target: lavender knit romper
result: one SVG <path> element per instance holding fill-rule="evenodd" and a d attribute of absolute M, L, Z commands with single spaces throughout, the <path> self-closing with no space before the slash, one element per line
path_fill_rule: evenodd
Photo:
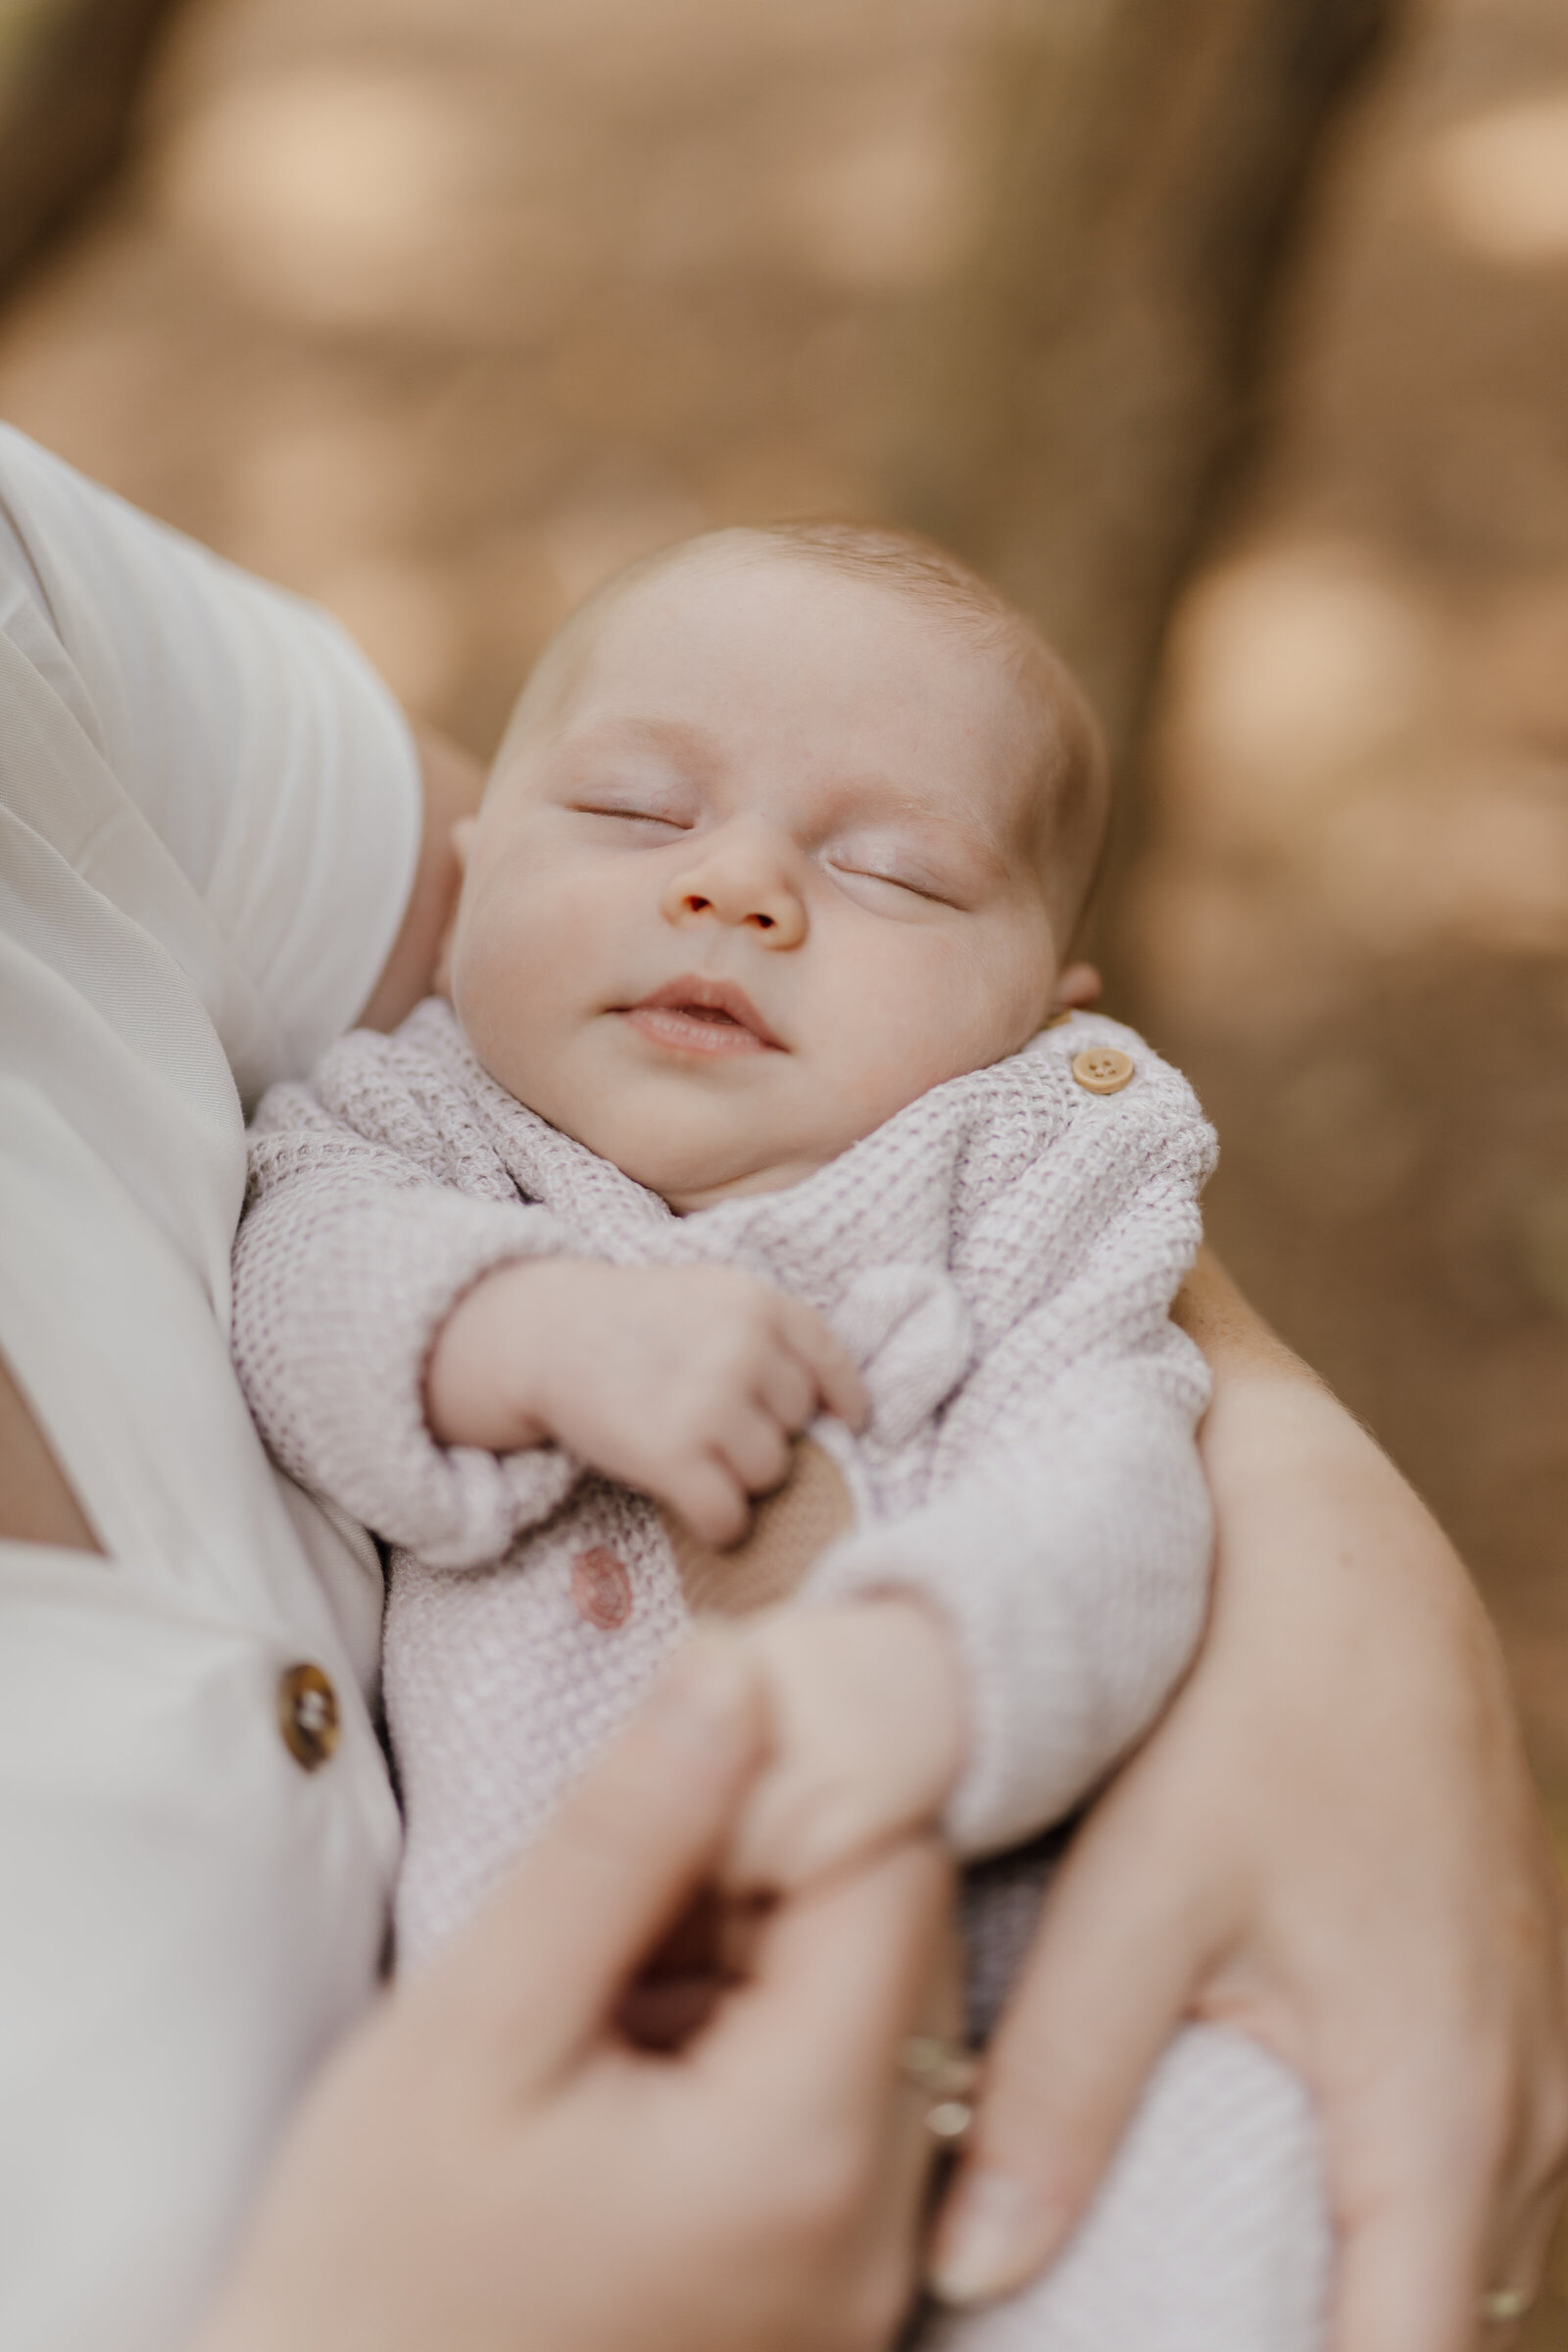
<path fill-rule="evenodd" d="M 273 1088 L 252 1130 L 250 1206 L 235 1249 L 234 1350 L 253 1412 L 277 1462 L 392 1546 L 384 1644 L 385 1702 L 408 1826 L 396 1928 L 404 1967 L 466 1917 L 638 1698 L 690 1621 L 674 1551 L 658 1508 L 551 1446 L 505 1457 L 435 1445 L 423 1421 L 422 1372 L 434 1335 L 459 1297 L 490 1268 L 535 1255 L 571 1254 L 628 1266 L 725 1263 L 756 1273 L 817 1307 L 863 1369 L 872 1417 L 858 1438 L 825 1417 L 811 1431 L 843 1474 L 855 1522 L 808 1570 L 795 1606 L 899 1586 L 918 1591 L 948 1616 L 968 1678 L 973 1750 L 945 1826 L 964 1859 L 1007 1855 L 1070 1813 L 1153 1719 L 1191 1657 L 1202 1624 L 1211 1530 L 1194 1440 L 1207 1374 L 1166 1310 L 1196 1249 L 1213 1140 L 1185 1082 L 1133 1034 L 1101 1016 L 1077 1014 L 1000 1064 L 942 1084 L 803 1182 L 684 1216 L 509 1097 L 477 1064 L 447 1005 L 431 999 L 391 1038 L 357 1031 L 329 1051 L 309 1085 Z M 1192 2026 L 1173 2040 L 1085 2228 L 1048 2278 L 1003 2307 L 930 2321 L 922 2345 L 1015 2352 L 1315 2352 L 1331 2258 L 1313 2118 L 1301 2085 L 1260 2047 L 1224 2028 Z M 972 1995 L 981 2023 L 996 2005 L 1038 1900 L 1039 1866 L 988 1860 L 969 1880 Z M 1108 1047 L 1133 1065 L 1117 1092 L 1090 1091 L 1082 1055 Z"/>

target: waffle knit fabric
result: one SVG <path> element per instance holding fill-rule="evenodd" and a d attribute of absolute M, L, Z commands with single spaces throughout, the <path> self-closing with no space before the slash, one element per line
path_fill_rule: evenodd
<path fill-rule="evenodd" d="M 405 1967 L 466 1918 L 639 1697 L 689 1622 L 675 1562 L 656 1506 L 549 1445 L 506 1457 L 436 1445 L 423 1420 L 422 1375 L 435 1335 L 458 1298 L 495 1266 L 559 1253 L 631 1266 L 726 1263 L 761 1276 L 819 1310 L 862 1369 L 872 1415 L 858 1438 L 826 1416 L 811 1431 L 845 1474 L 857 1522 L 808 1572 L 796 1606 L 898 1588 L 916 1590 L 946 1614 L 968 1677 L 972 1750 L 946 1824 L 961 1856 L 997 1855 L 1067 1814 L 1153 1719 L 1191 1656 L 1202 1623 L 1211 1530 L 1193 1431 L 1208 1390 L 1201 1358 L 1167 1314 L 1195 1250 L 1213 1139 L 1186 1083 L 1134 1035 L 1102 1016 L 1076 1014 L 1003 1062 L 940 1085 L 801 1183 L 684 1215 L 518 1103 L 481 1069 L 447 1005 L 430 999 L 391 1038 L 357 1031 L 329 1050 L 309 1084 L 274 1087 L 252 1128 L 250 1197 L 234 1258 L 234 1354 L 251 1407 L 278 1463 L 391 1545 L 383 1684 L 408 1830 L 396 1930 Z M 1299 2086 L 1252 2046 L 1206 2028 L 1169 2052 L 1082 2245 L 1108 2244 L 1087 2281 L 1065 2263 L 1016 2307 L 1030 2348 L 1170 2352 L 1200 2339 L 1163 2322 L 1088 2337 L 1069 2330 L 1070 2311 L 1120 2309 L 1110 2288 L 1139 2258 L 1118 2203 L 1148 2204 L 1150 2166 L 1171 2212 L 1199 2195 L 1198 2237 L 1179 2228 L 1176 2264 L 1222 2261 L 1237 2292 L 1165 2278 L 1154 2297 L 1202 2312 L 1204 2352 L 1312 2352 L 1327 2260 L 1309 2114 Z M 1074 1058 L 1090 1046 L 1119 1047 L 1135 1067 L 1121 1092 L 1096 1095 L 1073 1078 Z M 610 1554 L 625 1586 L 613 1625 L 582 1609 L 584 1561 Z M 1183 2120 L 1212 2134 L 1222 2195 L 1203 2204 Z M 987 1903 L 969 1905 L 984 1975 Z"/>

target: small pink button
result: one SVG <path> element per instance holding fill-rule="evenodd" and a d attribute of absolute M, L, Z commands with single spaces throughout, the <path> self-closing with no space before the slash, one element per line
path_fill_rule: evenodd
<path fill-rule="evenodd" d="M 633 1596 L 630 1578 L 620 1559 L 607 1547 L 597 1546 L 577 1554 L 571 1568 L 571 1597 L 577 1613 L 583 1621 L 609 1633 L 624 1625 L 632 1610 Z"/>

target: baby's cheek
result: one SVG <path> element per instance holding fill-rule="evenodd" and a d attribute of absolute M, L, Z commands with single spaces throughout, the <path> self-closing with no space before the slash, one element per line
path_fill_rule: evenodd
<path fill-rule="evenodd" d="M 530 1018 L 587 985 L 587 969 L 603 926 L 589 895 L 567 875 L 508 876 L 489 891 L 458 935 L 454 978 L 477 1017 Z"/>
<path fill-rule="evenodd" d="M 947 971 L 941 975 L 925 1007 L 925 1036 L 932 1063 L 924 1084 L 934 1085 L 951 1076 L 989 1065 L 1017 1050 L 1037 1031 L 1049 1013 L 1055 965 L 1048 944 L 1009 931 L 956 944 Z"/>
<path fill-rule="evenodd" d="M 561 961 L 550 955 L 547 943 L 525 936 L 477 942 L 471 954 L 454 958 L 453 1004 L 470 1045 L 491 1076 L 513 1093 L 528 1100 L 534 1069 L 560 1020 Z"/>
<path fill-rule="evenodd" d="M 997 998 L 995 983 L 972 955 L 943 946 L 939 951 L 902 960 L 902 968 L 866 974 L 854 1017 L 837 1022 L 831 1048 L 838 1070 L 838 1092 L 850 1108 L 885 1119 L 944 1080 L 994 1061 L 1022 1039 L 1009 1034 L 1017 1019 L 1009 1000 Z"/>

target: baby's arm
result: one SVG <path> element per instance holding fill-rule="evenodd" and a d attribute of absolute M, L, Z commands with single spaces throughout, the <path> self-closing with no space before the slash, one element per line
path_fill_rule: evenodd
<path fill-rule="evenodd" d="M 275 1460 L 300 1483 L 328 1498 L 382 1537 L 443 1566 L 466 1567 L 499 1556 L 520 1529 L 559 1507 L 581 1466 L 557 1448 L 505 1457 L 436 1444 L 426 1422 L 422 1373 L 433 1338 L 456 1301 L 494 1267 L 561 1249 L 564 1238 L 552 1216 L 500 1192 L 478 1198 L 441 1183 L 413 1122 L 354 1124 L 292 1085 L 269 1094 L 251 1139 L 251 1200 L 234 1250 L 231 1341 L 236 1369 L 260 1433 Z M 379 1041 L 354 1038 L 337 1050 L 379 1062 Z"/>
<path fill-rule="evenodd" d="M 799 1603 L 760 1614 L 736 1636 L 759 1656 L 771 1694 L 775 1748 L 740 1826 L 727 1867 L 738 1886 L 791 1887 L 922 1823 L 941 1819 L 960 1853 L 977 1854 L 1017 1842 L 1068 1812 L 1152 1721 L 1195 1650 L 1205 1604 L 1210 1517 L 1192 1432 L 1203 1386 L 1175 1335 L 1151 1363 L 1104 1367 L 1047 1392 L 1033 1456 L 998 1452 L 934 1505 L 836 1547 Z"/>
<path fill-rule="evenodd" d="M 1193 1439 L 1208 1392 L 1204 1364 L 1166 1311 L 1199 1239 L 1198 1197 L 1211 1143 L 1182 1081 L 1159 1069 L 1141 1099 L 1085 1105 L 1063 1182 L 1000 1203 L 990 1232 L 970 1226 L 960 1245 L 995 1264 L 1032 1242 L 1057 1270 L 1008 1323 L 977 1284 L 976 1319 L 1004 1322 L 943 1413 L 927 1504 L 855 1534 L 829 1551 L 802 1592 L 795 1625 L 760 1623 L 754 1631 L 781 1687 L 779 1754 L 742 1841 L 740 1875 L 763 1875 L 763 1856 L 792 1874 L 806 1850 L 820 1867 L 835 1821 L 891 1830 L 939 1808 L 958 1851 L 974 1855 L 1015 1843 L 1071 1810 L 1152 1722 L 1194 1653 L 1205 1610 L 1210 1533 L 1208 1502 Z M 860 1789 L 832 1800 L 821 1789 L 853 1750 Z M 864 1675 L 847 1686 L 842 1660 L 853 1652 Z M 797 1693 L 816 1671 L 822 1691 L 808 1702 Z"/>
<path fill-rule="evenodd" d="M 977 1447 L 969 1467 L 924 1509 L 863 1532 L 827 1553 L 801 1597 L 810 1603 L 896 1592 L 923 1602 L 943 1621 L 962 1661 L 969 1732 L 964 1767 L 945 1820 L 956 1849 L 968 1857 L 1011 1846 L 1071 1810 L 1152 1724 L 1195 1651 L 1205 1612 L 1211 1531 L 1209 1505 L 1193 1436 L 1207 1385 L 1198 1354 L 1174 1328 L 1164 1325 L 1133 1355 L 1091 1362 L 1040 1389 L 1026 1417 L 993 1395 L 997 1442 Z"/>

